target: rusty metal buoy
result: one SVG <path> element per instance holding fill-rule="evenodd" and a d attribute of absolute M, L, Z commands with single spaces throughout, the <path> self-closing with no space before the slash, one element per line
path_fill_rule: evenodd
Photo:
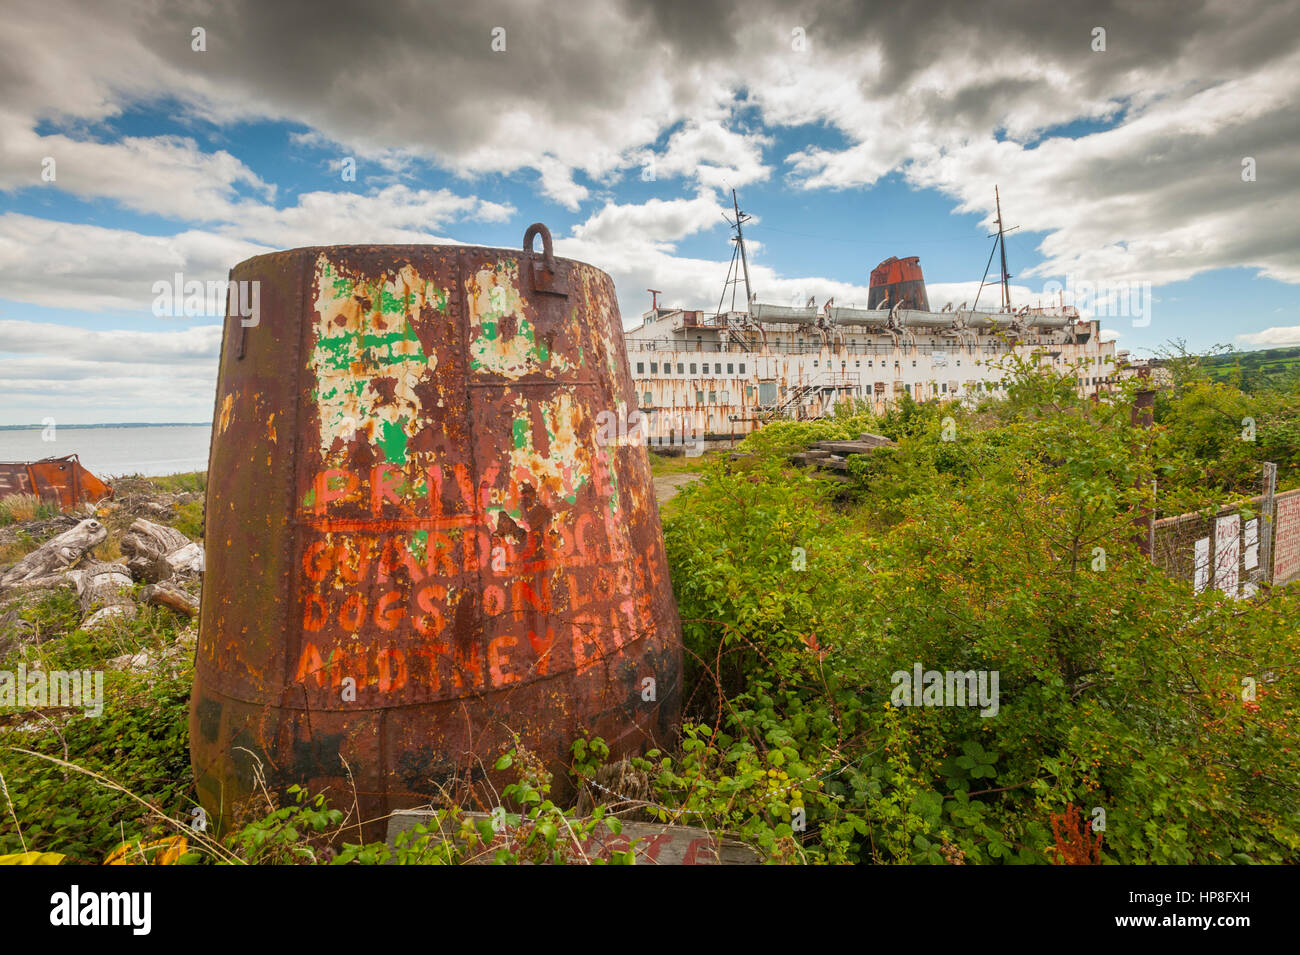
<path fill-rule="evenodd" d="M 456 783 L 500 785 L 492 761 L 515 738 L 558 772 L 568 763 L 568 745 L 585 730 L 605 738 L 616 755 L 638 752 L 667 738 L 680 708 L 681 632 L 669 580 L 647 455 L 624 422 L 637 407 L 612 279 L 589 264 L 554 257 L 548 230 L 536 223 L 518 251 L 461 246 L 345 246 L 308 248 L 254 257 L 231 270 L 232 288 L 256 288 L 257 314 L 228 316 L 222 349 L 210 463 L 206 522 L 207 564 L 190 720 L 192 759 L 201 800 L 211 818 L 226 821 L 264 779 L 274 789 L 297 783 L 350 807 L 354 792 L 364 820 L 426 802 Z"/>

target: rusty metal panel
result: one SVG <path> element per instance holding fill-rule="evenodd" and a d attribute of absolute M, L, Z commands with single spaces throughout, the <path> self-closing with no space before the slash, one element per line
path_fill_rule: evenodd
<path fill-rule="evenodd" d="M 99 501 L 112 496 L 112 488 L 84 468 L 80 463 L 76 454 L 55 458 L 48 458 L 33 462 L 0 462 L 0 498 L 17 494 L 32 494 L 44 500 L 57 503 L 61 508 L 72 508 L 82 503 Z"/>
<path fill-rule="evenodd" d="M 0 466 L 0 498 L 14 495 L 34 493 L 31 476 L 28 471 L 28 464 L 24 462 L 2 462 Z"/>
<path fill-rule="evenodd" d="M 671 733 L 679 709 L 681 645 L 645 448 L 602 432 L 601 414 L 624 415 L 636 408 L 612 280 L 591 266 L 550 256 L 550 235 L 539 227 L 544 253 L 452 246 L 355 246 L 305 249 L 251 259 L 232 270 L 232 281 L 261 281 L 262 320 L 249 329 L 228 318 L 218 389 L 207 526 L 209 557 L 191 713 L 192 753 L 202 801 L 218 817 L 251 792 L 257 763 L 275 786 L 298 783 L 351 800 L 355 786 L 364 819 L 425 802 L 454 780 L 482 782 L 500 747 L 517 737 L 558 772 L 567 761 L 567 745 L 585 729 L 606 738 L 617 755 L 640 751 Z"/>

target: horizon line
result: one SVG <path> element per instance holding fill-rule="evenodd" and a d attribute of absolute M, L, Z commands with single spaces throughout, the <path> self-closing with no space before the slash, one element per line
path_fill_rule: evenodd
<path fill-rule="evenodd" d="M 175 426 L 198 427 L 211 427 L 213 422 L 189 422 L 167 421 L 159 422 L 137 421 L 128 422 L 70 423 L 55 423 L 54 428 L 61 429 L 115 427 L 152 427 Z M 0 424 L 0 430 L 43 430 L 48 426 L 40 423 L 33 424 Z"/>

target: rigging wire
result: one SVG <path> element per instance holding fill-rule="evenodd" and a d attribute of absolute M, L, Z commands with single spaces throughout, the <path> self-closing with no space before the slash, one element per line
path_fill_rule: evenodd
<path fill-rule="evenodd" d="M 987 278 L 993 255 L 997 249 L 998 245 L 997 241 L 995 240 L 991 249 L 988 261 L 982 278 L 981 283 L 974 301 L 971 307 L 971 312 L 974 312 L 977 306 L 979 298 Z"/>
<path fill-rule="evenodd" d="M 850 239 L 788 230 L 765 224 L 760 224 L 760 228 L 793 236 L 856 245 L 896 245 L 899 240 L 895 239 L 866 240 L 858 239 Z M 925 242 L 970 242 L 978 240 L 980 236 L 952 236 L 954 237 L 938 238 L 926 237 Z"/>

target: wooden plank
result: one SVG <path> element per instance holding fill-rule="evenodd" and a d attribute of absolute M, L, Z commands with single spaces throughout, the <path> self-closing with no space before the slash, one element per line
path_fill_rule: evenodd
<path fill-rule="evenodd" d="M 806 451 L 793 454 L 791 460 L 798 464 L 807 464 L 820 463 L 830 459 L 831 455 L 829 451 Z"/>
<path fill-rule="evenodd" d="M 824 441 L 813 444 L 814 449 L 824 450 L 834 454 L 844 455 L 849 454 L 865 454 L 870 453 L 883 445 L 857 441 Z"/>

